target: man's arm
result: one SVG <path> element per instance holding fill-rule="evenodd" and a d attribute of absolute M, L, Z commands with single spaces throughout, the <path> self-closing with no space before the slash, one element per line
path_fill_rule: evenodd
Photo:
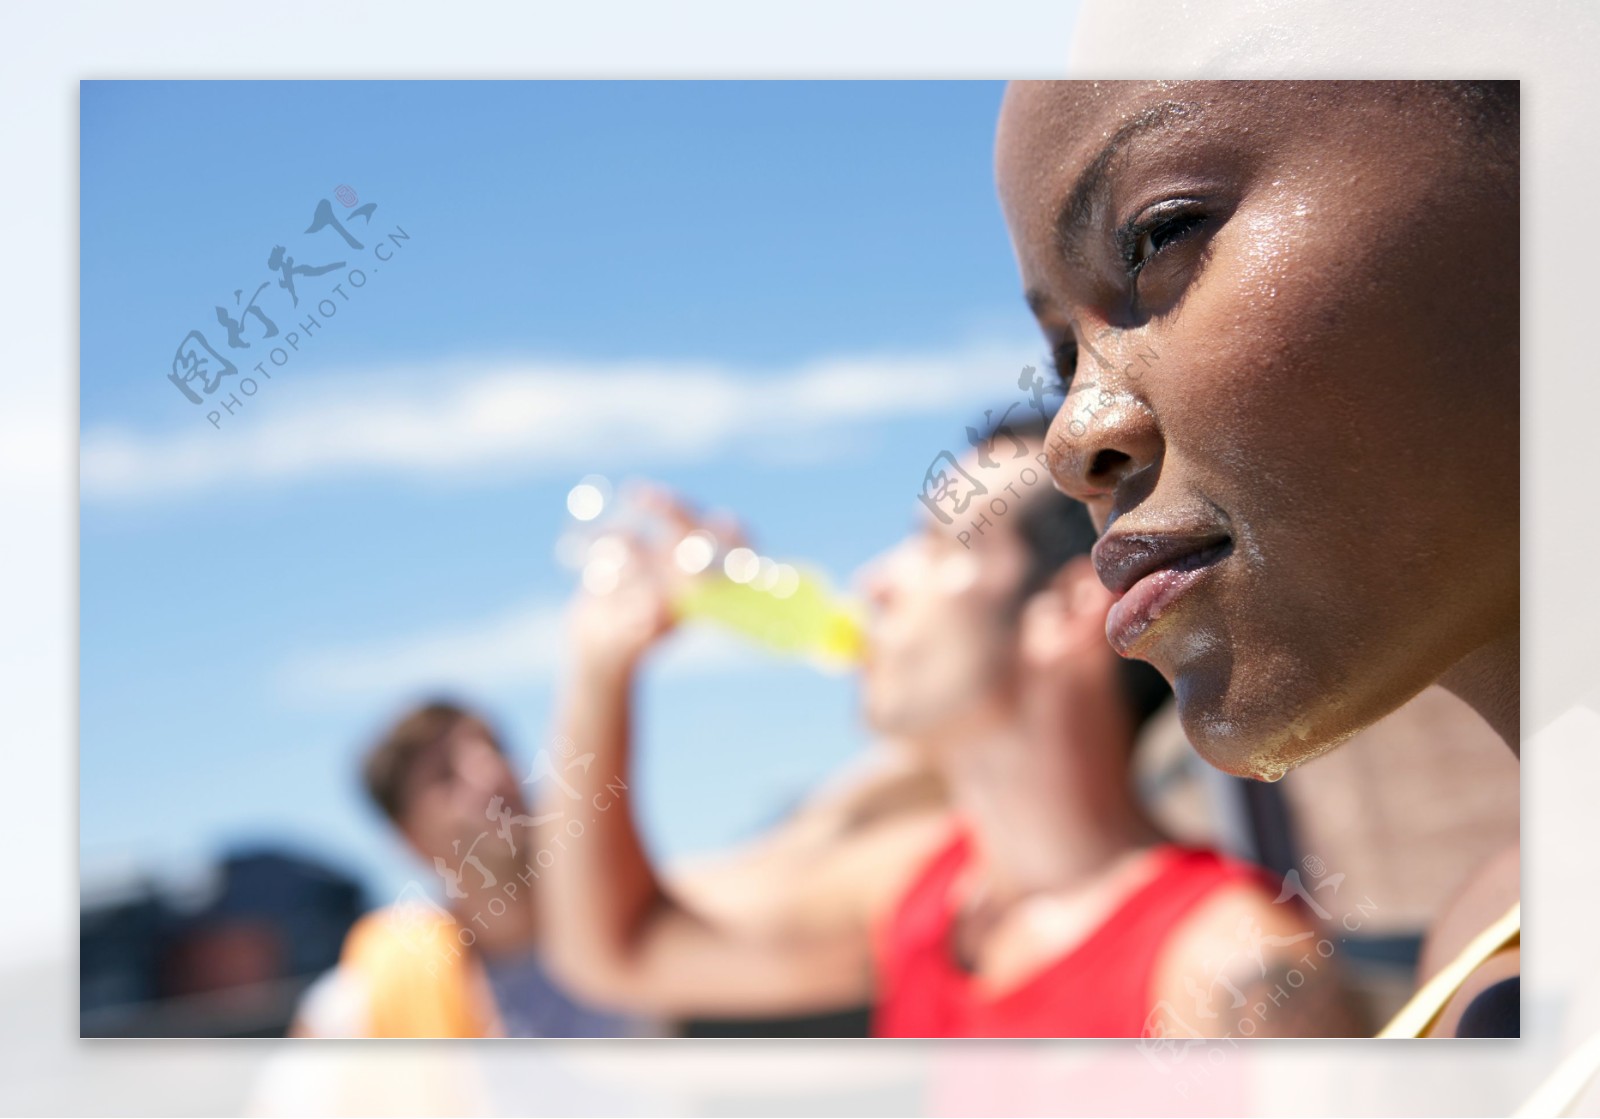
<path fill-rule="evenodd" d="M 899 900 L 898 873 L 921 862 L 950 832 L 949 806 L 942 782 L 921 763 L 893 745 L 879 744 L 804 800 L 788 816 L 761 835 L 732 849 L 671 865 L 667 888 L 699 913 L 725 926 L 759 931 L 774 928 L 806 929 L 821 933 L 859 925 L 863 915 L 881 916 L 888 905 Z"/>
<path fill-rule="evenodd" d="M 656 1015 L 757 1016 L 817 1011 L 864 1002 L 871 992 L 870 945 L 865 922 L 829 935 L 784 927 L 740 931 L 707 919 L 683 906 L 664 888 L 640 840 L 629 787 L 632 701 L 637 666 L 648 649 L 671 628 L 669 553 L 651 557 L 636 547 L 618 586 L 607 595 L 580 593 L 573 620 L 573 659 L 558 726 L 580 762 L 559 770 L 566 788 L 547 788 L 545 810 L 574 812 L 581 834 L 565 818 L 554 825 L 562 836 L 549 866 L 538 868 L 547 953 L 552 968 L 575 993 L 601 1004 Z"/>
<path fill-rule="evenodd" d="M 1216 1038 L 1265 1037 L 1342 1037 L 1367 1035 L 1341 979 L 1336 943 L 1322 936 L 1312 919 L 1296 905 L 1275 902 L 1258 886 L 1242 884 L 1220 889 L 1186 917 L 1162 951 L 1154 980 L 1152 1021 L 1164 1036 Z"/>

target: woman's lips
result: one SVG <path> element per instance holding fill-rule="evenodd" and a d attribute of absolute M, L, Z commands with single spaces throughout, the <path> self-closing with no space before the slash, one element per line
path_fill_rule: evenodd
<path fill-rule="evenodd" d="M 1202 579 L 1232 550 L 1230 540 L 1182 555 L 1163 565 L 1147 572 L 1119 595 L 1107 615 L 1106 632 L 1109 643 L 1122 656 L 1132 656 L 1149 628 L 1171 604 Z"/>

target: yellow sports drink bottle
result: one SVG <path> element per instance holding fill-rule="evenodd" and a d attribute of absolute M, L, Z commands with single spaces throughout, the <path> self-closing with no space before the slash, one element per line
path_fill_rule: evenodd
<path fill-rule="evenodd" d="M 803 658 L 825 669 L 840 670 L 859 664 L 864 652 L 864 632 L 858 611 L 848 600 L 834 592 L 821 574 L 758 555 L 746 546 L 727 550 L 707 531 L 693 531 L 677 543 L 672 556 L 683 576 L 672 603 L 675 615 L 682 621 L 707 621 L 733 631 L 774 652 Z M 637 511 L 613 505 L 610 483 L 602 476 L 590 475 L 569 493 L 568 510 L 577 521 L 586 523 L 584 531 L 567 534 L 557 548 L 571 567 L 583 570 L 585 583 L 594 591 L 613 585 L 623 552 L 599 523 L 605 513 L 606 528 L 627 527 Z"/>
<path fill-rule="evenodd" d="M 851 668 L 861 660 L 864 643 L 861 622 L 851 605 L 835 594 L 820 575 L 760 557 L 743 548 L 728 552 L 722 571 L 710 570 L 693 577 L 675 599 L 674 608 L 679 619 L 710 621 L 736 632 L 777 653 L 802 657 L 826 669 Z"/>

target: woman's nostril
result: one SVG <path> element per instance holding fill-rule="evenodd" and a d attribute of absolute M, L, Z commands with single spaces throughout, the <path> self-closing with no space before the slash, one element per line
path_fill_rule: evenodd
<path fill-rule="evenodd" d="M 1109 449 L 1098 452 L 1091 461 L 1090 476 L 1094 479 L 1104 479 L 1116 471 L 1125 463 L 1129 461 L 1129 456 L 1121 452 Z"/>

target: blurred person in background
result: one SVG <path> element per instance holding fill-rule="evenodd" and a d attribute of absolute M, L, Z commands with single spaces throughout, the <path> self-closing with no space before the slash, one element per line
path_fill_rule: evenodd
<path fill-rule="evenodd" d="M 1271 780 L 1335 747 L 1437 682 L 1476 710 L 1514 754 L 1519 751 L 1519 108 L 1516 82 L 1015 82 L 1002 105 L 996 148 L 997 182 L 1028 302 L 1055 352 L 1065 397 L 1047 443 L 1056 484 L 1088 505 L 1099 533 L 1094 564 L 1115 599 L 1106 634 L 1119 653 L 1154 663 L 1173 684 L 1186 735 L 1203 757 L 1228 773 Z M 1520 928 L 1515 852 L 1493 863 L 1438 922 L 1423 965 L 1436 974 L 1384 1034 L 1517 1035 Z"/>
<path fill-rule="evenodd" d="M 1207 1036 L 1341 1034 L 1351 1030 L 1331 967 L 1303 964 L 1317 934 L 1293 898 L 1282 904 L 1256 870 L 1209 852 L 1169 844 L 1141 812 L 1130 786 L 1130 756 L 1137 731 L 1168 693 L 1149 666 L 1118 660 L 1103 638 L 1110 599 L 1087 558 L 1095 534 L 1082 506 L 1055 493 L 1037 466 L 1042 432 L 1019 435 L 1020 455 L 981 467 L 993 490 L 1016 495 L 1007 512 L 976 532 L 932 517 L 865 575 L 871 615 L 863 687 L 865 716 L 872 729 L 923 757 L 944 783 L 950 809 L 899 814 L 809 882 L 804 904 L 768 904 L 759 922 L 666 884 L 642 846 L 627 785 L 633 736 L 633 684 L 642 659 L 673 627 L 672 598 L 684 577 L 672 560 L 675 543 L 702 527 L 692 513 L 660 490 L 650 502 L 668 531 L 663 542 L 636 540 L 618 586 L 603 595 L 581 590 L 576 601 L 560 732 L 593 758 L 567 775 L 571 794 L 605 807 L 540 877 L 551 965 L 571 989 L 598 1003 L 644 1014 L 736 1017 L 808 1013 L 871 1001 L 876 1033 L 887 1036 Z M 1276 996 L 1295 967 L 1303 968 L 1292 998 Z"/>
<path fill-rule="evenodd" d="M 939 773 L 908 744 L 878 740 L 822 782 L 774 824 L 747 841 L 672 863 L 666 888 L 688 908 L 728 929 L 744 928 L 760 935 L 771 929 L 816 921 L 832 907 L 839 921 L 849 924 L 850 912 L 838 912 L 839 882 L 859 856 L 871 857 L 886 837 L 898 834 L 918 819 L 940 819 L 949 809 L 947 793 Z M 821 1013 L 770 1017 L 689 1017 L 679 1024 L 685 1036 L 868 1036 L 871 1031 L 871 1008 L 865 1001 Z"/>
<path fill-rule="evenodd" d="M 364 916 L 348 934 L 338 966 L 315 983 L 303 1000 L 291 1033 L 298 1036 L 386 1037 L 627 1036 L 641 1032 L 641 1023 L 585 1007 L 571 999 L 550 979 L 541 960 L 541 917 L 528 866 L 538 843 L 538 818 L 528 815 L 523 793 L 498 736 L 482 716 L 454 703 L 435 700 L 404 714 L 365 756 L 362 775 L 368 794 L 407 846 L 444 885 L 444 906 L 413 881 L 394 905 Z"/>

